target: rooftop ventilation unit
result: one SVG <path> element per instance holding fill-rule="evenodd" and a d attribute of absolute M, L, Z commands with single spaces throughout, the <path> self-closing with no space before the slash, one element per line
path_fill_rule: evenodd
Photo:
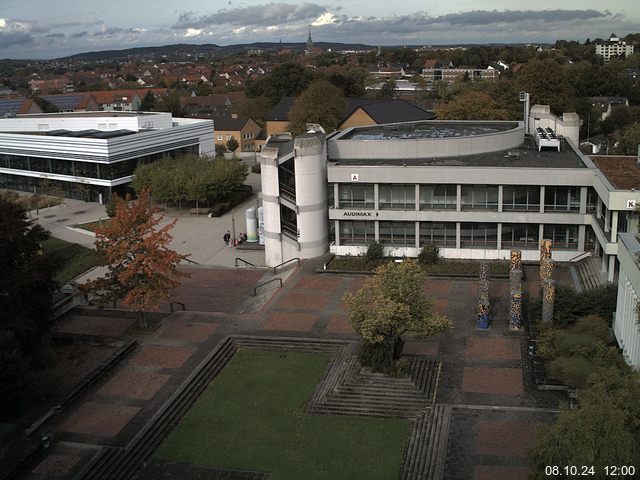
<path fill-rule="evenodd" d="M 555 132 L 549 127 L 545 129 L 541 127 L 537 127 L 536 132 L 536 143 L 539 152 L 544 147 L 549 147 L 557 149 L 557 151 L 560 151 L 560 141 Z"/>

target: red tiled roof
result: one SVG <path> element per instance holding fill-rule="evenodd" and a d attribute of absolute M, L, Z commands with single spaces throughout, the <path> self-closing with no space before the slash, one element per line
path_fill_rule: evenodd
<path fill-rule="evenodd" d="M 625 190 L 629 190 L 633 189 L 640 190 L 640 165 L 636 156 L 590 156 L 598 168 L 606 177 L 615 189 Z"/>

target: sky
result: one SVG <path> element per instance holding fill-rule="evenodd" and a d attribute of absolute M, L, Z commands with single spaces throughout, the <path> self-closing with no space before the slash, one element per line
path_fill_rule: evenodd
<path fill-rule="evenodd" d="M 82 52 L 184 43 L 225 45 L 256 42 L 305 42 L 310 28 L 314 43 L 323 41 L 380 45 L 428 45 L 468 43 L 552 43 L 559 39 L 583 41 L 587 38 L 607 38 L 614 32 L 620 36 L 640 32 L 640 2 L 629 0 L 590 1 L 586 0 L 482 1 L 444 0 L 312 0 L 297 2 L 282 0 L 105 0 L 0 0 L 0 58 L 57 58 Z"/>

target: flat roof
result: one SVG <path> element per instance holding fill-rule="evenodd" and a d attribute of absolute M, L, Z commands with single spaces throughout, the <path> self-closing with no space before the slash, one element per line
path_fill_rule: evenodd
<path fill-rule="evenodd" d="M 517 122 L 480 122 L 476 123 L 468 122 L 427 121 L 429 122 L 419 122 L 403 123 L 357 127 L 336 140 L 355 140 L 376 141 L 410 139 L 430 139 L 463 137 L 505 132 L 519 127 Z"/>
<path fill-rule="evenodd" d="M 68 118 L 104 117 L 127 117 L 150 116 L 163 114 L 167 112 L 140 112 L 136 111 L 130 112 L 93 111 L 89 112 L 63 112 L 31 114 L 25 114 L 15 118 L 52 118 L 58 116 Z"/>
<path fill-rule="evenodd" d="M 338 165 L 383 166 L 396 166 L 400 165 L 417 166 L 450 166 L 516 168 L 588 168 L 565 140 L 561 140 L 561 152 L 556 149 L 545 149 L 538 151 L 533 137 L 526 137 L 524 143 L 518 147 L 500 151 L 470 155 L 434 158 L 394 159 L 383 158 L 377 159 L 366 159 L 330 158 L 329 161 Z"/>
<path fill-rule="evenodd" d="M 615 189 L 626 190 L 636 189 L 640 191 L 640 166 L 637 156 L 589 156 Z"/>

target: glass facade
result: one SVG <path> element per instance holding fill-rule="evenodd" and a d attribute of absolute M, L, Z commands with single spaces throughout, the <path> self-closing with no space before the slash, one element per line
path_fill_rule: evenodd
<path fill-rule="evenodd" d="M 389 222 L 381 221 L 379 224 L 379 242 L 385 245 L 403 246 L 414 247 L 415 245 L 415 235 L 416 233 L 415 222 Z"/>
<path fill-rule="evenodd" d="M 502 233 L 501 235 L 502 249 L 505 249 L 515 247 L 525 249 L 537 249 L 539 244 L 539 228 L 538 224 L 502 224 Z"/>
<path fill-rule="evenodd" d="M 423 246 L 427 244 L 434 244 L 440 247 L 445 247 L 456 248 L 456 222 L 444 222 L 440 223 L 436 222 L 420 222 L 420 246 Z"/>
<path fill-rule="evenodd" d="M 390 185 L 380 184 L 378 188 L 378 201 L 380 209 L 415 209 L 415 184 L 396 184 Z"/>
<path fill-rule="evenodd" d="M 461 204 L 462 210 L 479 210 L 498 211 L 498 185 L 462 185 L 462 191 Z"/>
<path fill-rule="evenodd" d="M 358 207 L 361 208 L 374 208 L 374 184 L 339 184 L 338 191 L 339 189 L 339 204 L 340 208 Z"/>
<path fill-rule="evenodd" d="M 448 185 L 445 184 L 441 185 L 419 185 L 420 207 L 421 210 L 433 209 L 434 210 L 441 210 L 450 209 L 455 210 L 457 206 L 457 185 Z"/>
<path fill-rule="evenodd" d="M 340 221 L 339 227 L 340 233 L 339 239 L 341 245 L 369 245 L 375 241 L 375 222 L 363 221 Z"/>
<path fill-rule="evenodd" d="M 44 173 L 108 180 L 115 180 L 133 175 L 136 167 L 140 164 L 151 163 L 164 158 L 174 158 L 178 156 L 199 153 L 199 145 L 195 145 L 149 155 L 137 157 L 117 162 L 105 163 L 88 162 L 72 160 L 53 159 L 29 156 L 19 156 L 4 154 L 0 154 L 0 168 L 6 168 Z"/>
<path fill-rule="evenodd" d="M 503 188 L 503 203 L 502 205 L 503 211 L 539 211 L 540 207 L 540 186 L 517 186 L 505 185 Z"/>
<path fill-rule="evenodd" d="M 281 194 L 291 200 L 295 201 L 296 196 L 295 179 L 295 163 L 293 157 L 279 165 L 278 169 L 279 185 Z"/>
<path fill-rule="evenodd" d="M 544 208 L 545 212 L 579 212 L 580 204 L 580 187 L 555 187 L 547 186 L 545 189 L 545 203 Z"/>
<path fill-rule="evenodd" d="M 462 248 L 472 248 L 495 249 L 497 248 L 497 224 L 481 223 L 461 223 L 460 239 Z"/>
<path fill-rule="evenodd" d="M 285 235 L 289 236 L 297 241 L 298 236 L 297 223 L 297 217 L 296 212 L 290 209 L 284 205 L 280 205 L 281 232 Z"/>
<path fill-rule="evenodd" d="M 578 250 L 578 232 L 579 228 L 578 225 L 544 225 L 544 238 L 552 241 L 553 248 L 559 250 Z"/>

